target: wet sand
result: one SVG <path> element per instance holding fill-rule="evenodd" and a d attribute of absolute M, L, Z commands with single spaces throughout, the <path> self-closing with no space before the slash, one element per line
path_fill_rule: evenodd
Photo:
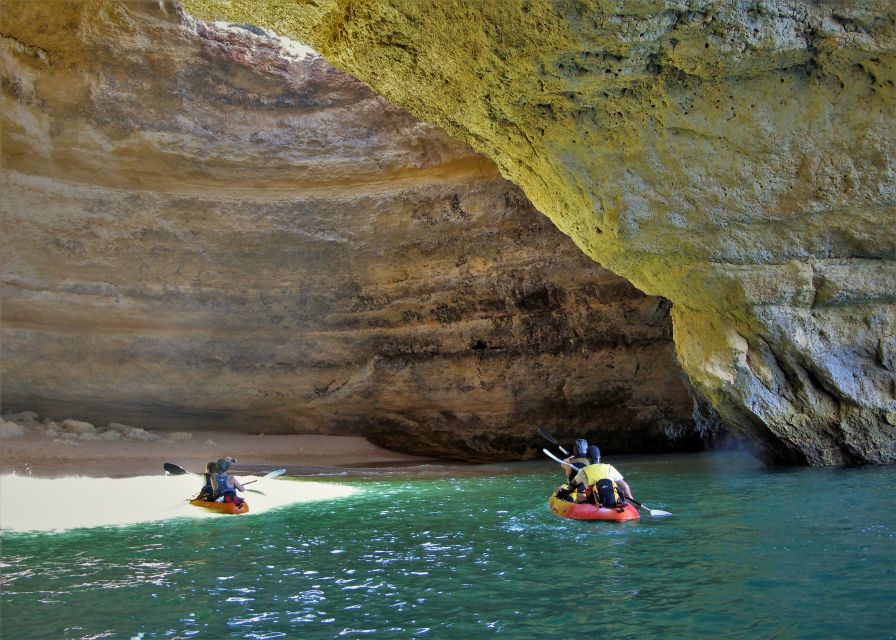
<path fill-rule="evenodd" d="M 12 473 L 47 478 L 75 475 L 95 477 L 125 477 L 164 474 L 163 464 L 168 461 L 196 474 L 204 472 L 207 462 L 226 456 L 238 458 L 232 472 L 256 473 L 283 467 L 290 469 L 290 475 L 301 475 L 302 470 L 311 475 L 327 475 L 326 471 L 359 468 L 409 468 L 428 464 L 444 465 L 442 461 L 395 452 L 373 445 L 363 437 L 314 435 L 256 435 L 221 432 L 193 432 L 190 441 L 176 442 L 162 439 L 150 442 L 118 441 L 113 442 L 76 440 L 63 443 L 34 434 L 0 438 L 0 473 Z"/>

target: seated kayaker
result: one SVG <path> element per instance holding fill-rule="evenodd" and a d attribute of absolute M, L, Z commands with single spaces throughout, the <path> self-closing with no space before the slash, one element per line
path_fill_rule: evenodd
<path fill-rule="evenodd" d="M 196 499 L 207 501 L 214 501 L 214 490 L 212 484 L 212 478 L 215 472 L 216 462 L 212 461 L 207 464 L 207 471 L 204 475 L 205 483 L 202 488 Z"/>
<path fill-rule="evenodd" d="M 632 499 L 630 487 L 624 480 L 620 472 L 611 465 L 600 463 L 601 454 L 598 446 L 592 445 L 587 448 L 590 464 L 581 469 L 576 475 L 573 481 L 577 490 L 576 502 L 590 502 L 599 506 L 621 509 L 624 504 L 623 499 Z"/>
<path fill-rule="evenodd" d="M 591 461 L 587 458 L 588 442 L 584 439 L 576 439 L 574 447 L 573 454 L 568 457 L 561 463 L 561 467 L 568 481 L 556 490 L 556 495 L 559 499 L 571 501 L 576 501 L 576 486 L 573 481 L 579 468 L 589 465 Z"/>
<path fill-rule="evenodd" d="M 215 501 L 220 501 L 229 503 L 233 503 L 239 506 L 243 504 L 244 500 L 237 495 L 236 491 L 245 491 L 243 485 L 234 477 L 228 474 L 227 471 L 231 465 L 232 458 L 223 458 L 216 461 L 214 473 L 211 478 Z"/>

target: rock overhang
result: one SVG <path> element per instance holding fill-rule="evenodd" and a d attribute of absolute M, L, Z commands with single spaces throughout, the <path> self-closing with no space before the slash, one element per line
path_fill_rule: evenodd
<path fill-rule="evenodd" d="M 626 3 L 526 2 L 476 5 L 408 2 L 344 3 L 233 2 L 186 0 L 184 8 L 200 16 L 252 21 L 308 42 L 340 67 L 365 80 L 385 96 L 485 153 L 587 254 L 651 294 L 663 294 L 673 302 L 678 355 L 688 375 L 733 427 L 757 441 L 768 460 L 816 464 L 896 461 L 894 370 L 888 357 L 894 341 L 894 205 L 896 13 L 890 3 Z"/>
<path fill-rule="evenodd" d="M 36 409 L 42 414 L 185 430 L 225 424 L 247 430 L 364 434 L 389 447 L 481 460 L 539 455 L 533 426 L 544 423 L 559 435 L 599 437 L 606 451 L 681 450 L 702 446 L 691 417 L 693 403 L 672 354 L 668 303 L 645 296 L 576 251 L 485 158 L 384 101 L 356 80 L 252 27 L 230 28 L 182 20 L 173 3 L 83 2 L 20 4 L 5 17 L 10 30 L 4 44 L 4 244 L 3 365 L 5 409 Z"/>

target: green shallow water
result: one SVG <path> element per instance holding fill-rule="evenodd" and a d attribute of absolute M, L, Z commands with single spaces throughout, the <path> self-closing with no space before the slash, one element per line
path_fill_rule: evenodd
<path fill-rule="evenodd" d="M 538 639 L 576 635 L 616 638 L 896 638 L 896 503 L 892 494 L 896 468 L 812 469 L 768 469 L 746 456 L 726 454 L 611 459 L 631 483 L 637 498 L 676 515 L 623 524 L 570 522 L 552 515 L 545 502 L 560 477 L 555 464 L 530 463 L 479 469 L 480 476 L 402 481 L 393 476 L 348 480 L 362 492 L 342 502 L 296 504 L 253 517 L 178 520 L 116 528 L 82 529 L 59 534 L 1 534 L 3 561 L 0 637 L 18 640 L 62 638 L 489 638 Z"/>

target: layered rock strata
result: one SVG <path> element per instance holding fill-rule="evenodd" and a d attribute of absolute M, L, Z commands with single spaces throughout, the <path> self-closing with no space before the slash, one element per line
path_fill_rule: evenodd
<path fill-rule="evenodd" d="M 562 0 L 475 3 L 408 0 L 294 2 L 183 0 L 185 9 L 203 18 L 250 21 L 307 42 L 339 66 L 371 84 L 378 92 L 485 153 L 587 254 L 650 294 L 660 294 L 672 301 L 676 346 L 683 369 L 733 429 L 752 438 L 765 458 L 776 462 L 831 464 L 896 462 L 894 259 L 896 237 L 896 10 L 890 0 L 716 2 L 577 2 Z"/>
<path fill-rule="evenodd" d="M 647 296 L 584 256 L 487 159 L 386 102 L 361 83 L 295 46 L 250 27 L 209 26 L 180 16 L 173 3 L 73 2 L 4 3 L 2 54 L 3 247 L 2 366 L 4 409 L 173 431 L 228 428 L 247 432 L 363 435 L 390 449 L 475 460 L 540 456 L 535 427 L 541 423 L 562 436 L 590 435 L 609 451 L 666 451 L 699 447 L 692 420 L 693 403 L 673 353 L 668 302 Z"/>

